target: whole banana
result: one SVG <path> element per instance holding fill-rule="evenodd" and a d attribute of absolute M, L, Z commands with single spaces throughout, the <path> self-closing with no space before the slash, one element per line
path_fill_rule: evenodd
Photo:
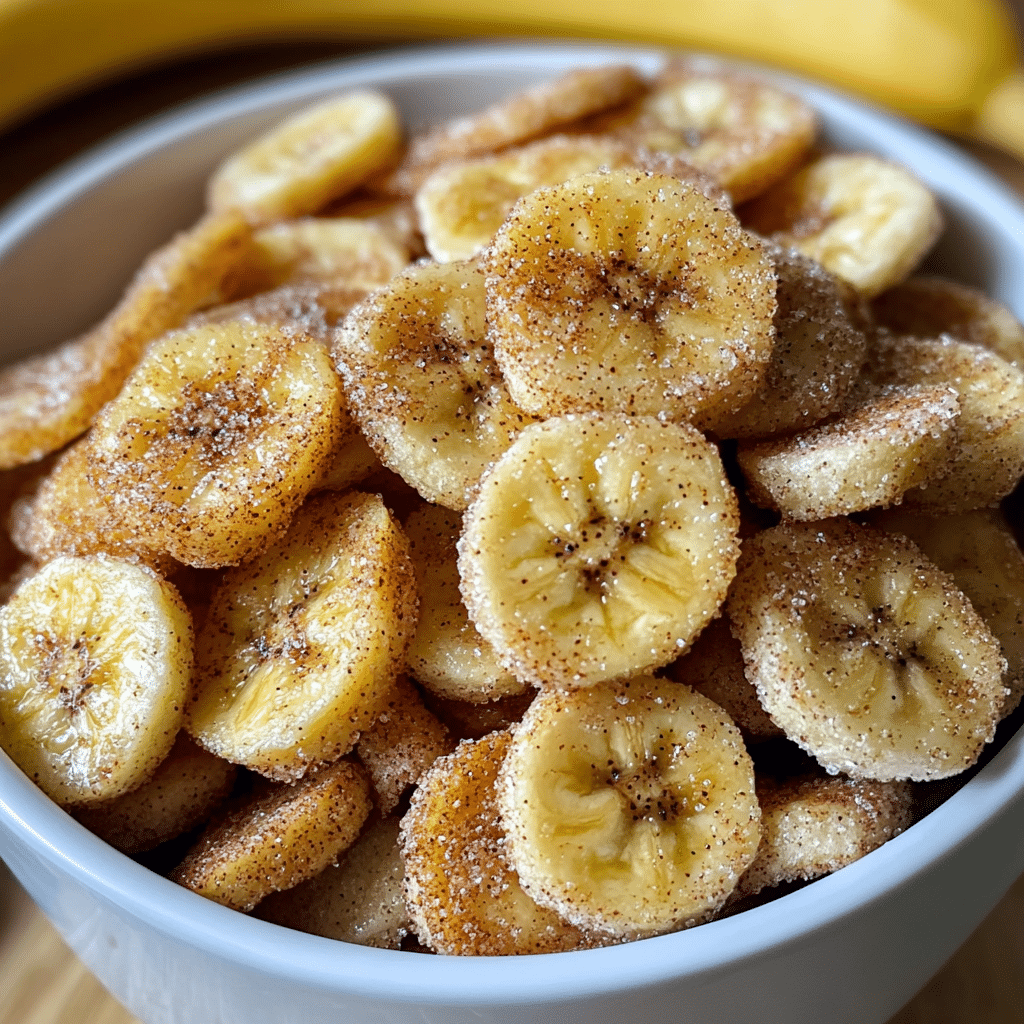
<path fill-rule="evenodd" d="M 409 39 L 495 34 L 616 39 L 717 51 L 782 67 L 826 81 L 895 108 L 934 127 L 961 132 L 975 131 L 1018 151 L 1024 150 L 1020 105 L 1012 100 L 1022 89 L 1018 71 L 1019 44 L 1010 12 L 996 0 L 870 0 L 865 4 L 809 0 L 735 0 L 727 5 L 710 0 L 668 0 L 648 24 L 639 24 L 632 9 L 616 0 L 596 0 L 570 10 L 543 0 L 510 0 L 498 8 L 468 0 L 288 0 L 218 0 L 183 0 L 171 5 L 152 5 L 143 0 L 0 0 L 0 124 L 86 83 L 183 52 L 275 38 Z"/>

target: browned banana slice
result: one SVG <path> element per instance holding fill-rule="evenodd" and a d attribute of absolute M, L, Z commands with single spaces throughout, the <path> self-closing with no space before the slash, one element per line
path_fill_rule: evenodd
<path fill-rule="evenodd" d="M 493 156 L 443 166 L 431 174 L 416 193 L 415 202 L 429 253 L 440 262 L 471 258 L 484 249 L 512 209 L 516 201 L 538 187 L 559 184 L 581 174 L 601 169 L 632 168 L 670 173 L 693 184 L 727 206 L 729 201 L 708 177 L 679 160 L 668 170 L 671 162 L 664 154 L 655 154 L 607 136 L 554 136 Z"/>
<path fill-rule="evenodd" d="M 175 589 L 147 568 L 100 555 L 82 558 L 58 557 L 23 582 L 0 612 L 0 744 L 12 759 L 49 797 L 64 805 L 111 799 L 149 781 L 171 748 L 180 729 L 193 663 L 193 637 L 189 614 Z"/>
<path fill-rule="evenodd" d="M 954 390 L 943 385 L 914 385 L 866 390 L 840 417 L 792 436 L 740 445 L 736 456 L 748 483 L 748 497 L 761 506 L 778 510 L 789 520 L 816 520 L 896 504 L 927 482 L 941 478 L 950 468 L 958 450 L 960 405 Z"/>
<path fill-rule="evenodd" d="M 896 334 L 932 338 L 946 333 L 966 342 L 987 348 L 1024 372 L 1024 327 L 1008 308 L 977 289 L 952 281 L 935 277 L 914 277 L 881 294 L 872 304 L 872 311 L 878 323 Z"/>
<path fill-rule="evenodd" d="M 438 760 L 423 778 L 401 823 L 406 900 L 418 938 L 436 952 L 459 955 L 501 955 L 553 952 L 582 948 L 593 943 L 552 911 L 539 906 L 523 891 L 507 857 L 505 836 L 498 816 L 496 780 L 511 739 L 507 733 L 494 733 L 477 741 L 462 741 L 453 753 Z"/>
<path fill-rule="evenodd" d="M 269 895 L 256 907 L 255 916 L 297 930 L 333 939 L 368 946 L 397 949 L 411 931 L 411 921 L 405 905 L 403 889 L 404 868 L 399 849 L 399 822 L 397 817 L 381 818 L 371 815 L 371 820 L 359 838 L 341 857 L 337 865 L 332 865 L 313 878 L 287 890 Z"/>
<path fill-rule="evenodd" d="M 754 895 L 763 889 L 786 882 L 811 880 L 851 864 L 906 829 L 913 821 L 914 790 L 911 783 L 831 778 L 821 774 L 778 781 L 758 774 L 755 788 L 761 808 L 762 838 L 756 859 L 742 876 L 735 892 L 735 898 Z"/>
<path fill-rule="evenodd" d="M 883 334 L 877 335 L 866 371 L 878 383 L 918 384 L 948 386 L 956 391 L 961 409 L 958 425 L 959 449 L 948 472 L 927 487 L 907 492 L 904 503 L 907 507 L 937 513 L 952 514 L 994 504 L 1013 491 L 1024 475 L 1024 373 L 987 349 L 945 335 L 935 340 Z"/>
<path fill-rule="evenodd" d="M 343 760 L 292 786 L 276 786 L 271 792 L 236 809 L 209 826 L 186 857 L 169 876 L 174 881 L 211 900 L 240 911 L 249 911 L 270 893 L 287 889 L 321 872 L 355 841 L 372 807 L 369 783 L 359 766 Z"/>
<path fill-rule="evenodd" d="M 718 705 L 687 687 L 644 675 L 624 684 L 601 684 L 583 690 L 543 690 L 516 728 L 501 770 L 499 796 L 501 815 L 508 834 L 508 854 L 527 893 L 580 927 L 623 940 L 672 931 L 704 921 L 721 907 L 756 854 L 760 835 L 753 767 L 738 730 Z"/>
<path fill-rule="evenodd" d="M 460 592 L 456 545 L 462 529 L 462 516 L 441 506 L 425 504 L 410 515 L 405 524 L 421 595 L 419 623 L 408 656 L 408 670 L 419 683 L 439 696 L 479 703 L 491 701 L 499 697 L 523 692 L 527 687 L 504 668 L 491 644 L 483 638 L 470 620 Z"/>
<path fill-rule="evenodd" d="M 701 633 L 688 653 L 668 667 L 666 674 L 673 680 L 690 686 L 719 705 L 726 712 L 741 731 L 748 743 L 784 736 L 783 732 L 771 719 L 760 703 L 755 687 L 746 677 L 741 647 L 732 634 L 727 620 L 724 616 L 710 622 Z"/>
<path fill-rule="evenodd" d="M 541 416 L 602 409 L 688 421 L 713 429 L 721 415 L 736 411 L 752 396 L 764 377 L 773 346 L 776 278 L 772 262 L 758 241 L 742 230 L 729 210 L 719 208 L 699 190 L 667 176 L 622 170 L 582 175 L 562 185 L 539 189 L 520 200 L 485 254 L 488 330 L 513 400 L 523 409 Z"/>
<path fill-rule="evenodd" d="M 429 501 L 462 510 L 486 466 L 505 451 L 523 425 L 531 420 L 512 403 L 487 341 L 484 317 L 484 277 L 475 261 L 441 265 L 421 263 L 403 272 L 352 312 L 334 338 L 333 352 L 351 409 L 366 438 L 386 466 L 395 471 Z"/>
<path fill-rule="evenodd" d="M 816 120 L 813 110 L 802 98 L 756 78 L 707 67 L 695 61 L 680 59 L 671 63 L 661 74 L 653 90 L 620 113 L 599 117 L 594 125 L 641 143 L 649 149 L 676 153 L 720 182 L 737 203 L 760 193 L 793 170 L 809 150 L 816 134 Z"/>
<path fill-rule="evenodd" d="M 908 540 L 838 518 L 820 522 L 781 525 L 747 540 L 727 606 L 730 620 L 741 643 L 748 676 L 756 685 L 761 703 L 789 738 L 809 752 L 830 772 L 840 771 L 857 778 L 928 780 L 951 776 L 971 766 L 994 733 L 1006 692 L 1001 680 L 1005 665 L 998 642 L 962 592 Z"/>
<path fill-rule="evenodd" d="M 355 90 L 303 110 L 227 159 L 216 171 L 209 182 L 208 201 L 212 210 L 238 209 L 256 226 L 313 213 L 368 180 L 371 176 L 393 164 L 400 151 L 402 131 L 399 116 L 393 102 L 383 93 Z"/>
<path fill-rule="evenodd" d="M 169 753 L 151 779 L 140 787 L 120 797 L 75 809 L 73 813 L 78 821 L 109 844 L 128 854 L 144 852 L 193 829 L 207 821 L 215 810 L 230 795 L 237 772 L 235 767 L 197 747 L 182 731 Z"/>
<path fill-rule="evenodd" d="M 505 697 L 500 697 L 485 703 L 466 701 L 440 697 L 428 691 L 424 695 L 425 703 L 446 725 L 452 735 L 459 739 L 479 739 L 492 732 L 508 729 L 520 720 L 537 692 L 531 688 L 521 693 Z"/>
<path fill-rule="evenodd" d="M 608 414 L 553 418 L 527 428 L 482 479 L 478 496 L 466 514 L 458 557 L 463 593 L 472 620 L 515 676 L 539 686 L 580 686 L 637 673 L 673 661 L 717 613 L 733 575 L 738 551 L 736 497 L 724 474 L 718 451 L 693 426 Z"/>
<path fill-rule="evenodd" d="M 759 196 L 742 211 L 744 222 L 757 231 L 795 247 L 869 298 L 909 277 L 937 238 L 943 221 L 935 197 L 915 176 L 900 166 L 868 154 L 836 154 L 820 158 Z"/>
<path fill-rule="evenodd" d="M 414 684 L 401 677 L 395 684 L 382 711 L 372 726 L 362 733 L 356 747 L 356 754 L 368 771 L 381 813 L 387 816 L 395 809 L 408 789 L 416 785 L 421 776 L 438 757 L 450 752 L 454 744 L 446 728 L 424 705 Z"/>
<path fill-rule="evenodd" d="M 134 531 L 122 525 L 89 480 L 88 439 L 84 438 L 64 451 L 35 490 L 19 498 L 12 508 L 10 521 L 12 538 L 19 549 L 40 564 L 60 555 L 78 556 L 103 553 L 148 565 L 165 575 L 177 565 L 169 555 L 149 544 Z"/>
<path fill-rule="evenodd" d="M 487 154 L 536 138 L 588 115 L 617 106 L 639 95 L 645 88 L 643 80 L 633 68 L 624 64 L 589 68 L 581 68 L 507 98 L 479 112 L 447 122 L 413 139 L 403 160 L 385 186 L 391 194 L 413 196 L 432 169 L 450 161 Z"/>
<path fill-rule="evenodd" d="M 1003 710 L 1004 716 L 1014 710 L 1024 697 L 1024 556 L 1005 517 L 999 509 L 982 509 L 955 515 L 927 516 L 898 510 L 889 510 L 872 517 L 872 523 L 887 531 L 904 534 L 917 544 L 940 569 L 949 573 L 1000 642 L 1007 666 L 1004 682 L 1010 692 Z"/>
<path fill-rule="evenodd" d="M 417 601 L 407 542 L 377 495 L 325 493 L 307 501 L 285 537 L 274 547 L 246 565 L 227 572 L 213 597 L 206 624 L 197 642 L 196 691 L 188 711 L 188 728 L 195 739 L 211 752 L 274 778 L 293 781 L 316 763 L 334 760 L 352 748 L 359 733 L 379 716 L 400 669 L 415 626 Z"/>
<path fill-rule="evenodd" d="M 147 546 L 161 548 L 183 563 L 207 568 L 240 563 L 283 532 L 296 508 L 325 472 L 344 425 L 339 382 L 323 347 L 289 330 L 249 322 L 237 321 L 170 333 L 152 346 L 117 398 L 105 407 L 89 437 L 90 478 L 124 528 L 135 531 Z"/>
<path fill-rule="evenodd" d="M 763 385 L 738 412 L 720 417 L 715 428 L 719 436 L 731 438 L 761 438 L 810 427 L 838 410 L 861 370 L 867 351 L 867 338 L 856 322 L 848 306 L 848 289 L 817 263 L 788 248 L 771 243 L 767 246 L 778 276 L 777 309 L 774 318 L 775 342 Z"/>
<path fill-rule="evenodd" d="M 230 298 L 232 277 L 249 256 L 250 231 L 242 218 L 233 212 L 208 216 L 149 257 L 112 312 L 88 333 L 50 353 L 31 358 L 0 371 L 0 469 L 33 461 L 58 449 L 85 431 L 101 406 L 115 396 L 150 341 L 182 323 L 188 315 L 204 305 Z"/>

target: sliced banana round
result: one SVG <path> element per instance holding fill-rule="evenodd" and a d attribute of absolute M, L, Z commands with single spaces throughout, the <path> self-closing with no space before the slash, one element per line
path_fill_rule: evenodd
<path fill-rule="evenodd" d="M 747 496 L 759 505 L 780 511 L 786 519 L 807 521 L 897 504 L 916 489 L 943 476 L 952 466 L 959 447 L 959 423 L 961 407 L 955 390 L 943 385 L 898 385 L 883 389 L 873 388 L 859 389 L 841 416 L 791 436 L 738 445 L 737 458 L 748 484 Z"/>
<path fill-rule="evenodd" d="M 693 60 L 677 59 L 664 68 L 651 90 L 622 111 L 598 117 L 594 126 L 641 143 L 649 149 L 676 153 L 720 182 L 737 203 L 757 195 L 796 168 L 810 148 L 817 132 L 815 111 L 801 97 L 750 76 L 721 70 Z"/>
<path fill-rule="evenodd" d="M 216 169 L 208 185 L 208 206 L 213 210 L 237 209 L 255 226 L 314 213 L 393 164 L 398 158 L 402 142 L 402 127 L 395 104 L 384 94 L 370 90 L 350 92 L 302 110 L 228 158 Z"/>
<path fill-rule="evenodd" d="M 728 604 L 728 615 L 742 647 L 748 676 L 755 684 L 764 707 L 790 738 L 831 771 L 880 781 L 940 779 L 959 773 L 975 763 L 984 745 L 991 740 L 1007 693 L 1001 679 L 1005 668 L 998 641 L 951 579 L 926 558 L 910 540 L 837 518 L 820 522 L 780 525 L 747 540 Z"/>
<path fill-rule="evenodd" d="M 707 920 L 725 901 L 758 851 L 760 810 L 754 792 L 753 765 L 737 729 L 718 705 L 689 688 L 673 682 L 644 676 L 622 684 L 603 684 L 579 691 L 546 690 L 539 695 L 515 730 L 500 773 L 499 794 L 501 816 L 508 834 L 509 856 L 527 893 L 579 927 L 625 940 L 672 931 Z"/>
<path fill-rule="evenodd" d="M 196 746 L 185 733 L 180 732 L 171 750 L 149 781 L 134 790 L 115 798 L 75 808 L 72 813 L 78 821 L 109 844 L 128 854 L 136 854 L 150 850 L 203 824 L 230 795 L 237 773 L 236 767 Z"/>
<path fill-rule="evenodd" d="M 1024 372 L 1024 326 L 1008 308 L 978 289 L 943 278 L 920 276 L 909 279 L 879 295 L 872 304 L 872 312 L 878 324 L 896 334 L 932 338 L 947 334 L 969 343 L 983 346 Z"/>
<path fill-rule="evenodd" d="M 373 816 L 356 842 L 344 852 L 336 865 L 330 865 L 314 877 L 290 889 L 270 894 L 256 908 L 254 916 L 286 927 L 332 939 L 373 947 L 397 949 L 411 932 L 411 920 L 405 905 L 403 889 L 404 868 L 399 849 L 399 818 Z"/>
<path fill-rule="evenodd" d="M 88 440 L 83 438 L 70 446 L 58 457 L 49 473 L 40 480 L 37 487 L 16 500 L 10 512 L 11 535 L 19 550 L 41 564 L 60 555 L 82 556 L 101 553 L 145 564 L 166 576 L 177 564 L 169 555 L 149 544 L 134 531 L 121 525 L 89 479 Z"/>
<path fill-rule="evenodd" d="M 753 395 L 766 373 L 774 339 L 776 275 L 771 260 L 759 242 L 742 230 L 730 210 L 717 206 L 698 189 L 666 175 L 622 170 L 581 175 L 561 185 L 538 189 L 518 202 L 483 257 L 487 278 L 487 322 L 496 357 L 515 403 L 530 413 L 548 415 L 595 410 L 619 411 L 690 421 L 713 430 L 719 416 L 736 411 Z"/>
<path fill-rule="evenodd" d="M 793 246 L 869 298 L 909 277 L 939 236 L 944 222 L 933 193 L 905 168 L 869 154 L 831 154 L 814 161 L 755 199 L 741 213 L 744 222 L 756 231 Z"/>
<path fill-rule="evenodd" d="M 276 223 L 255 231 L 252 238 L 258 266 L 252 270 L 262 291 L 288 284 L 297 285 L 327 282 L 367 292 L 387 282 L 410 262 L 409 251 L 378 223 L 364 218 L 344 217 L 307 217 Z"/>
<path fill-rule="evenodd" d="M 187 317 L 202 306 L 232 298 L 235 275 L 251 257 L 251 233 L 237 212 L 209 215 L 149 256 L 114 309 L 92 330 L 52 352 L 21 361 L 0 371 L 0 469 L 31 462 L 55 451 L 84 432 L 99 409 L 115 395 L 140 358 L 147 344 L 163 333 L 182 324 Z"/>
<path fill-rule="evenodd" d="M 608 136 L 558 135 L 487 157 L 445 165 L 430 175 L 416 193 L 415 204 L 429 254 L 441 262 L 470 258 L 483 251 L 519 199 L 539 187 L 560 184 L 580 174 L 614 168 L 659 169 L 667 163 L 666 158 Z M 713 181 L 679 161 L 675 169 L 680 180 L 689 180 L 709 194 L 716 190 Z M 728 205 L 728 199 L 721 195 L 722 205 Z"/>
<path fill-rule="evenodd" d="M 552 132 L 581 118 L 626 102 L 640 94 L 647 87 L 636 70 L 626 65 L 605 65 L 577 69 L 506 98 L 480 111 L 449 121 L 413 138 L 398 168 L 383 185 L 389 194 L 413 196 L 431 171 L 445 163 L 496 152 Z"/>
<path fill-rule="evenodd" d="M 425 707 L 417 689 L 408 679 L 401 677 L 396 681 L 377 719 L 360 736 L 355 749 L 356 755 L 369 773 L 378 809 L 385 815 L 391 814 L 407 792 L 416 785 L 422 775 L 438 757 L 450 752 L 455 745 L 446 727 Z"/>
<path fill-rule="evenodd" d="M 404 271 L 352 312 L 335 335 L 332 349 L 335 363 L 342 376 L 349 405 L 366 438 L 386 466 L 400 475 L 427 500 L 461 510 L 487 465 L 505 450 L 525 423 L 532 421 L 512 403 L 487 339 L 483 273 L 474 261 L 439 265 L 423 262 Z"/>
<path fill-rule="evenodd" d="M 822 773 L 779 780 L 758 774 L 755 788 L 761 808 L 762 837 L 757 857 L 740 879 L 734 894 L 736 898 L 751 896 L 771 886 L 794 881 L 806 881 L 829 874 L 862 858 L 910 826 L 914 819 L 914 786 L 906 782 L 883 782 L 827 776 Z"/>
<path fill-rule="evenodd" d="M 771 719 L 759 701 L 755 687 L 746 677 L 741 647 L 733 636 L 727 619 L 722 616 L 709 623 L 699 635 L 690 651 L 670 665 L 665 672 L 668 678 L 689 686 L 713 701 L 725 711 L 740 730 L 746 741 L 750 743 L 783 736 L 783 732 Z"/>
<path fill-rule="evenodd" d="M 408 653 L 408 671 L 423 686 L 439 696 L 478 703 L 491 701 L 502 696 L 520 693 L 527 689 L 527 684 L 518 680 L 503 667 L 492 645 L 482 637 L 469 618 L 459 587 L 457 542 L 462 530 L 462 515 L 441 506 L 425 504 L 408 516 L 404 526 L 416 572 L 421 600 L 419 623 Z"/>
<path fill-rule="evenodd" d="M 505 955 L 567 951 L 596 944 L 553 911 L 537 905 L 523 890 L 508 859 L 506 839 L 498 814 L 496 786 L 499 770 L 511 743 L 508 733 L 497 732 L 476 741 L 462 741 L 453 753 L 438 760 L 424 776 L 401 823 L 400 837 L 405 873 L 405 898 L 418 939 L 436 952 L 451 955 Z"/>
<path fill-rule="evenodd" d="M 150 779 L 170 750 L 181 726 L 193 662 L 192 626 L 187 609 L 175 589 L 147 568 L 100 555 L 82 558 L 57 557 L 24 582 L 0 611 L 0 744 L 14 761 L 46 794 L 63 806 L 108 799 L 130 791 Z"/>
<path fill-rule="evenodd" d="M 284 538 L 258 558 L 227 572 L 213 596 L 206 622 L 197 640 L 196 687 L 187 712 L 189 732 L 206 750 L 275 779 L 294 781 L 316 764 L 334 760 L 351 749 L 361 731 L 378 718 L 402 665 L 416 623 L 417 593 L 406 540 L 377 495 L 326 493 L 307 501 Z"/>
<path fill-rule="evenodd" d="M 472 620 L 516 677 L 538 685 L 583 686 L 664 665 L 683 652 L 703 626 L 717 613 L 734 573 L 738 549 L 738 508 L 716 448 L 691 426 L 609 414 L 592 414 L 551 419 L 527 428 L 483 478 L 477 498 L 466 514 L 458 551 L 462 591 Z"/>
<path fill-rule="evenodd" d="M 239 564 L 282 532 L 301 501 L 323 476 L 344 424 L 339 381 L 322 346 L 287 329 L 242 320 L 169 333 L 153 345 L 115 400 L 104 408 L 89 436 L 90 480 L 124 528 L 135 531 L 147 546 L 160 548 L 188 565 L 211 567 Z"/>
<path fill-rule="evenodd" d="M 1000 642 L 1007 666 L 1004 682 L 1010 692 L 1002 712 L 1004 717 L 1013 711 L 1024 698 L 1024 556 L 1002 511 L 998 509 L 981 509 L 955 515 L 929 516 L 893 509 L 872 516 L 872 524 L 888 532 L 904 534 L 917 544 L 938 567 L 950 575 Z"/>
<path fill-rule="evenodd" d="M 292 786 L 282 785 L 237 807 L 209 825 L 180 864 L 169 874 L 171 880 L 213 901 L 236 910 L 250 911 L 268 894 L 287 889 L 318 874 L 334 862 L 355 841 L 372 808 L 371 788 L 362 770 L 352 762 L 340 761 Z"/>
<path fill-rule="evenodd" d="M 775 341 L 763 384 L 746 404 L 735 413 L 718 417 L 715 432 L 723 438 L 763 438 L 811 427 L 837 411 L 859 375 L 867 353 L 867 337 L 850 308 L 848 288 L 817 263 L 794 250 L 774 243 L 765 243 L 778 277 L 776 313 L 774 317 Z"/>
<path fill-rule="evenodd" d="M 959 341 L 948 334 L 932 339 L 890 335 L 881 331 L 875 338 L 865 373 L 878 384 L 939 385 L 955 389 L 961 408 L 958 424 L 959 447 L 949 470 L 929 486 L 906 493 L 904 505 L 920 510 L 949 515 L 996 503 L 1012 492 L 1024 476 L 1024 372 L 984 347 Z"/>

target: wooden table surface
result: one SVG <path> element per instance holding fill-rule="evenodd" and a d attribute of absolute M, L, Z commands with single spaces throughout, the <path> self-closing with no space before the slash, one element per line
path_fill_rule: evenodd
<path fill-rule="evenodd" d="M 192 97 L 260 74 L 380 47 L 375 43 L 309 41 L 258 47 L 184 60 L 117 80 L 70 99 L 0 134 L 0 206 L 62 161 L 121 128 Z M 133 1024 L 134 1019 L 87 972 L 0 863 L 0 1024 Z M 1024 881 L 1022 877 L 946 966 L 889 1024 L 1024 1024 Z M 1024 165 L 988 148 L 973 145 L 966 147 L 1024 195 Z"/>

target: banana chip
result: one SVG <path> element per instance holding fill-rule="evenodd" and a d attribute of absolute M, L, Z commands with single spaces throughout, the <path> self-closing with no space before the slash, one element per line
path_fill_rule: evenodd
<path fill-rule="evenodd" d="M 400 825 L 406 899 L 418 938 L 439 953 L 473 955 L 505 955 L 564 951 L 596 944 L 552 911 L 536 904 L 523 890 L 508 860 L 505 836 L 498 816 L 496 782 L 510 739 L 507 733 L 494 733 L 479 740 L 461 742 L 453 753 L 438 760 L 425 777 Z"/>
<path fill-rule="evenodd" d="M 421 593 L 420 622 L 408 654 L 409 671 L 419 683 L 436 695 L 456 700 L 484 703 L 525 691 L 528 687 L 504 669 L 493 647 L 480 634 L 470 620 L 459 589 L 457 542 L 462 529 L 462 516 L 441 506 L 425 504 L 410 515 L 405 524 Z"/>
<path fill-rule="evenodd" d="M 102 555 L 79 558 L 57 557 L 24 582 L 0 612 L 0 746 L 45 793 L 64 806 L 118 797 L 148 781 L 169 752 L 181 727 L 193 661 L 193 642 L 190 616 L 175 589 L 149 569 Z"/>
<path fill-rule="evenodd" d="M 535 190 L 518 202 L 483 257 L 487 278 L 487 321 L 495 355 L 516 404 L 537 416 L 601 410 L 689 421 L 705 429 L 714 429 L 719 416 L 735 412 L 750 399 L 765 376 L 774 341 L 776 274 L 771 260 L 759 242 L 742 230 L 730 210 L 719 207 L 698 189 L 666 175 L 624 170 L 581 175 L 564 184 Z"/>
<path fill-rule="evenodd" d="M 638 673 L 665 664 L 684 652 L 701 628 L 716 615 L 734 573 L 738 549 L 738 513 L 735 494 L 727 480 L 716 448 L 693 427 L 636 417 L 595 414 L 554 418 L 527 428 L 482 479 L 478 496 L 466 514 L 458 551 L 461 586 L 471 619 L 515 677 L 539 686 L 581 686 Z"/>
<path fill-rule="evenodd" d="M 235 565 L 258 552 L 284 531 L 299 504 L 325 473 L 332 451 L 340 440 L 344 422 L 338 381 L 323 347 L 290 330 L 241 320 L 169 333 L 152 346 L 117 398 L 104 408 L 89 439 L 90 483 L 103 496 L 119 526 L 135 532 L 147 547 L 165 551 L 185 564 L 201 567 Z"/>
<path fill-rule="evenodd" d="M 484 276 L 474 260 L 448 264 L 420 263 L 404 271 L 352 312 L 335 336 L 332 350 L 349 405 L 366 438 L 383 463 L 397 473 L 429 501 L 463 510 L 484 469 L 509 446 L 522 427 L 531 420 L 512 401 L 490 349 L 485 322 Z"/>
<path fill-rule="evenodd" d="M 1005 664 L 998 642 L 962 592 L 907 539 L 837 518 L 820 522 L 777 526 L 747 541 L 728 604 L 729 617 L 762 704 L 788 737 L 817 759 L 827 770 L 879 781 L 940 779 L 959 773 L 975 763 L 984 745 L 992 739 L 1007 692 L 1002 681 Z"/>
<path fill-rule="evenodd" d="M 356 839 L 372 808 L 369 783 L 358 766 L 343 760 L 292 786 L 280 786 L 235 808 L 209 826 L 169 878 L 210 900 L 237 910 L 249 911 L 269 894 L 290 888 L 328 868 Z"/>
<path fill-rule="evenodd" d="M 944 223 L 935 196 L 906 169 L 869 154 L 833 154 L 816 160 L 755 199 L 741 212 L 745 223 L 757 231 L 795 248 L 817 261 L 868 299 L 901 282 L 915 270 L 940 234 Z"/>
<path fill-rule="evenodd" d="M 877 323 L 895 334 L 932 338 L 947 334 L 966 342 L 987 348 L 1024 372 L 1024 326 L 1007 307 L 974 288 L 952 281 L 935 277 L 914 277 L 886 291 L 875 299 L 870 308 Z"/>
<path fill-rule="evenodd" d="M 706 920 L 724 903 L 755 856 L 760 838 L 760 809 L 754 794 L 753 767 L 737 728 L 717 705 L 684 685 L 645 676 L 620 685 L 605 684 L 574 691 L 551 689 L 541 693 L 517 727 L 500 776 L 500 809 L 509 840 L 509 856 L 527 893 L 577 926 L 622 940 L 673 931 Z"/>
<path fill-rule="evenodd" d="M 757 857 L 742 876 L 734 894 L 736 898 L 749 897 L 769 887 L 792 881 L 805 881 L 836 871 L 870 853 L 914 823 L 914 786 L 904 782 L 880 782 L 828 777 L 823 773 L 778 781 L 759 774 L 755 788 L 761 809 L 762 837 Z"/>
<path fill-rule="evenodd" d="M 211 211 L 236 210 L 243 214 L 251 224 L 261 225 L 314 213 L 349 192 L 392 164 L 399 157 L 402 135 L 398 112 L 390 98 L 375 91 L 358 91 L 339 96 L 302 111 L 230 157 L 216 170 L 208 186 L 208 203 Z"/>
<path fill-rule="evenodd" d="M 810 148 L 817 130 L 815 112 L 799 97 L 750 76 L 701 67 L 698 62 L 679 59 L 671 62 L 662 72 L 651 91 L 621 111 L 592 119 L 591 126 L 644 145 L 651 150 L 676 153 L 720 183 L 738 204 L 759 194 L 796 168 Z"/>
<path fill-rule="evenodd" d="M 270 894 L 257 907 L 254 916 L 305 932 L 356 944 L 397 949 L 411 932 L 411 922 L 403 894 L 404 869 L 398 843 L 399 819 L 373 817 L 358 839 L 340 858 L 338 864 L 329 866 L 313 878 L 287 890 Z"/>
<path fill-rule="evenodd" d="M 451 161 L 495 152 L 540 136 L 584 117 L 626 102 L 644 91 L 646 85 L 635 70 L 625 64 L 576 69 L 559 78 L 546 82 L 505 99 L 480 112 L 447 122 L 413 139 L 398 168 L 385 184 L 385 191 L 393 194 L 413 196 L 431 170 Z"/>
<path fill-rule="evenodd" d="M 188 711 L 188 729 L 200 745 L 226 759 L 284 781 L 294 781 L 316 764 L 333 761 L 352 748 L 361 730 L 370 726 L 382 710 L 404 661 L 405 652 L 416 625 L 417 597 L 407 542 L 378 496 L 353 493 L 341 496 L 329 492 L 308 501 L 283 540 L 252 562 L 226 573 L 215 594 L 197 646 L 196 686 Z"/>

